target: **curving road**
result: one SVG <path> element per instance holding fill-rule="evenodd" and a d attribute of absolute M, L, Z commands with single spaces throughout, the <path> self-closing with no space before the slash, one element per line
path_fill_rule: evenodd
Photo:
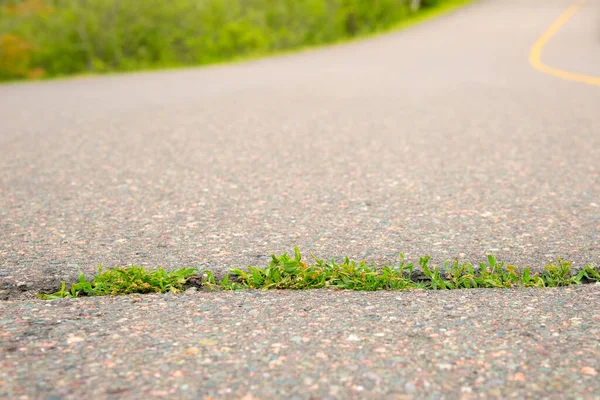
<path fill-rule="evenodd" d="M 533 68 L 529 61 L 531 48 L 570 4 L 570 0 L 484 0 L 417 27 L 363 41 L 252 62 L 196 69 L 71 79 L 0 86 L 0 271 L 1 297 L 13 296 L 15 289 L 32 292 L 81 271 L 92 274 L 98 265 L 207 266 L 216 270 L 268 262 L 267 255 L 290 250 L 295 245 L 318 256 L 365 258 L 377 263 L 394 262 L 401 251 L 414 260 L 428 252 L 437 263 L 449 258 L 480 260 L 490 252 L 511 263 L 539 266 L 559 256 L 581 263 L 600 263 L 600 85 L 572 80 Z M 311 292 L 288 294 L 206 294 L 166 297 L 99 299 L 44 304 L 36 301 L 0 302 L 2 343 L 0 395 L 28 394 L 35 399 L 43 390 L 56 397 L 166 395 L 196 398 L 201 394 L 217 397 L 308 395 L 297 388 L 315 388 L 315 397 L 436 396 L 474 398 L 507 394 L 593 398 L 600 393 L 600 348 L 597 340 L 600 330 L 598 285 L 570 291 L 476 291 L 465 293 L 350 294 Z M 575 76 L 600 77 L 599 2 L 587 0 L 548 41 L 540 54 L 543 64 Z M 404 349 L 414 346 L 416 353 L 388 353 L 385 348 L 408 338 Z M 460 316 L 472 314 L 475 322 L 460 324 Z M 392 364 L 398 367 L 396 376 L 385 375 Z M 372 308 L 355 308 L 364 301 Z"/>

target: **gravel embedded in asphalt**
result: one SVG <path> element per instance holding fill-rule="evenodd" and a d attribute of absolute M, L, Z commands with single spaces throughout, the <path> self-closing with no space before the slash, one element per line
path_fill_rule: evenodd
<path fill-rule="evenodd" d="M 322 258 L 346 256 L 393 264 L 401 250 L 412 260 L 429 253 L 436 264 L 448 258 L 484 260 L 488 252 L 516 265 L 540 267 L 559 255 L 575 262 L 576 267 L 600 261 L 600 88 L 555 79 L 529 67 L 527 59 L 531 46 L 569 4 L 569 0 L 532 1 L 485 0 L 412 29 L 359 42 L 242 64 L 206 68 L 0 86 L 0 298 L 12 298 L 0 304 L 0 397 L 15 398 L 285 398 L 497 398 L 600 399 L 600 285 L 564 288 L 360 293 L 330 290 L 273 292 L 253 291 L 112 297 L 51 301 L 15 299 L 53 288 L 82 271 L 90 276 L 98 265 L 191 266 L 225 272 L 228 268 L 269 262 L 268 254 L 290 250 L 295 245 Z M 545 64 L 598 76 L 597 3 L 589 1 L 543 50 Z"/>
<path fill-rule="evenodd" d="M 455 399 L 498 398 L 599 399 L 600 384 L 600 285 L 585 285 L 571 288 L 394 292 L 357 292 L 326 290 L 298 291 L 251 291 L 91 298 L 52 301 L 0 302 L 0 397 L 81 399 L 162 397 L 177 398 L 324 398 Z"/>

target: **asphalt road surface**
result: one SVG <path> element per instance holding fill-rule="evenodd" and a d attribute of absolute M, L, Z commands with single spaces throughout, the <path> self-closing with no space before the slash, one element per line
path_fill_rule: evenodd
<path fill-rule="evenodd" d="M 529 61 L 531 47 L 571 4 L 568 0 L 483 0 L 456 12 L 403 31 L 348 44 L 252 62 L 206 68 L 6 85 L 0 87 L 0 283 L 3 297 L 15 297 L 15 287 L 27 296 L 81 271 L 91 275 L 98 265 L 193 266 L 218 270 L 266 263 L 270 254 L 289 251 L 294 245 L 323 258 L 348 256 L 381 264 L 394 262 L 402 251 L 412 260 L 429 253 L 437 263 L 450 258 L 482 260 L 488 252 L 514 264 L 538 267 L 559 256 L 581 264 L 600 263 L 600 86 L 566 80 L 532 68 Z M 108 298 L 46 303 L 32 300 L 1 303 L 2 369 L 0 395 L 56 398 L 88 396 L 140 397 L 144 395 L 235 397 L 241 395 L 319 397 L 474 397 L 499 395 L 598 398 L 600 391 L 599 286 L 569 290 L 359 294 L 342 292 L 192 294 L 179 297 Z M 600 76 L 599 2 L 587 1 L 546 44 L 542 54 L 543 64 L 578 75 Z M 442 311 L 454 306 L 468 321 L 458 327 Z M 191 363 L 181 358 L 182 345 L 199 348 Z M 264 356 L 278 346 L 288 359 Z M 398 354 L 377 350 L 399 342 Z M 310 367 L 314 375 L 300 367 L 312 355 Z M 507 336 L 496 337 L 491 324 Z M 436 334 L 432 343 L 422 338 Z"/>
<path fill-rule="evenodd" d="M 490 252 L 509 262 L 538 266 L 559 256 L 579 263 L 600 262 L 600 87 L 556 79 L 529 67 L 529 50 L 538 38 L 569 5 L 569 0 L 533 1 L 488 0 L 411 29 L 370 40 L 251 63 L 197 69 L 1 86 L 0 90 L 1 254 L 2 279 L 27 283 L 43 278 L 95 271 L 97 265 L 198 266 L 221 268 L 263 264 L 270 254 L 286 252 L 295 246 L 324 258 L 344 256 L 381 263 L 393 263 L 402 251 L 412 260 L 429 253 L 437 262 L 456 257 L 480 261 Z M 600 76 L 599 5 L 592 0 L 547 44 L 543 60 L 549 65 Z"/>
<path fill-rule="evenodd" d="M 3 343 L 0 378 L 0 397 L 58 399 L 146 398 L 309 399 L 341 398 L 402 399 L 420 398 L 431 399 L 523 398 L 542 399 L 598 399 L 600 395 L 600 285 L 587 285 L 564 289 L 423 291 L 419 292 L 278 291 L 258 291 L 92 298 L 29 303 L 15 301 L 0 303 L 0 339 Z"/>

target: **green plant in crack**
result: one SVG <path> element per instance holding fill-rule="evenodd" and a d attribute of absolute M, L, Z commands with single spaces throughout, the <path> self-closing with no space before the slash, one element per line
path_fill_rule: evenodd
<path fill-rule="evenodd" d="M 508 288 L 520 286 L 529 287 L 544 287 L 544 280 L 536 274 L 532 274 L 531 269 L 527 268 L 522 270 L 512 265 L 506 265 L 502 262 L 498 262 L 494 256 L 489 255 L 487 264 L 480 262 L 478 268 L 467 262 L 460 264 L 456 259 L 453 263 L 445 262 L 444 267 L 445 274 L 437 268 L 429 268 L 428 263 L 429 257 L 421 258 L 420 264 L 423 271 L 430 281 L 431 289 L 458 289 L 481 288 Z"/>
<path fill-rule="evenodd" d="M 270 264 L 265 268 L 250 266 L 246 270 L 234 269 L 218 282 L 210 270 L 202 271 L 201 279 L 202 285 L 206 290 L 273 289 L 293 289 L 297 290 L 326 288 L 369 291 L 384 290 L 445 290 L 479 288 L 546 287 L 559 287 L 600 281 L 600 269 L 588 264 L 576 274 L 572 274 L 572 263 L 559 259 L 554 263 L 548 263 L 543 272 L 537 273 L 528 268 L 521 269 L 515 266 L 503 264 L 490 254 L 487 258 L 487 263 L 482 262 L 476 265 L 466 262 L 461 263 L 457 260 L 445 262 L 442 268 L 431 266 L 429 256 L 421 257 L 418 262 L 422 275 L 417 275 L 413 264 L 405 260 L 404 255 L 400 253 L 400 264 L 393 266 L 385 266 L 378 268 L 364 261 L 357 262 L 346 257 L 341 262 L 321 260 L 313 256 L 309 264 L 296 247 L 293 255 L 283 254 L 279 256 L 273 255 Z M 100 267 L 97 274 L 90 282 L 81 273 L 78 281 L 67 290 L 65 282 L 57 293 L 40 295 L 45 299 L 85 296 L 114 295 L 134 293 L 175 292 L 181 291 L 191 277 L 198 275 L 195 268 L 181 268 L 168 272 L 163 269 L 149 270 L 141 267 L 107 269 L 105 272 Z"/>
<path fill-rule="evenodd" d="M 89 282 L 83 274 L 79 274 L 79 281 L 71 285 L 71 289 L 67 291 L 65 282 L 63 282 L 60 291 L 50 294 L 42 294 L 39 298 L 46 299 L 52 299 L 69 297 L 90 296 L 115 295 L 135 293 L 154 293 L 177 292 L 181 290 L 185 284 L 198 270 L 194 268 L 181 268 L 168 272 L 161 268 L 156 270 L 148 270 L 142 267 L 136 266 L 126 268 L 115 268 L 104 271 L 100 267 L 96 276 Z"/>
<path fill-rule="evenodd" d="M 600 273 L 596 267 L 588 265 L 576 275 L 571 275 L 571 263 L 559 259 L 556 264 L 549 263 L 542 274 L 532 272 L 528 267 L 523 269 L 500 262 L 493 256 L 489 255 L 486 263 L 479 263 L 477 267 L 468 262 L 461 263 L 457 260 L 445 263 L 443 269 L 429 266 L 430 256 L 420 258 L 419 265 L 426 279 L 413 279 L 413 264 L 405 261 L 404 255 L 400 254 L 401 263 L 397 266 L 386 266 L 379 268 L 369 265 L 365 261 L 357 262 L 346 258 L 340 263 L 336 263 L 333 259 L 329 262 L 313 257 L 313 265 L 309 265 L 302 261 L 302 256 L 296 247 L 294 257 L 289 256 L 286 252 L 280 256 L 273 255 L 270 265 L 266 268 L 248 267 L 247 271 L 237 269 L 230 271 L 235 279 L 234 284 L 228 275 L 221 284 L 222 289 L 313 289 L 327 287 L 331 288 L 355 290 L 416 290 L 421 289 L 442 290 L 479 288 L 546 287 L 566 286 L 586 282 L 600 281 Z"/>
<path fill-rule="evenodd" d="M 572 263 L 559 258 L 556 263 L 549 263 L 545 266 L 545 270 L 542 276 L 542 279 L 547 287 L 552 287 L 569 286 L 575 284 L 580 284 L 584 282 L 600 282 L 600 270 L 589 265 L 587 265 L 576 275 L 571 275 Z"/>

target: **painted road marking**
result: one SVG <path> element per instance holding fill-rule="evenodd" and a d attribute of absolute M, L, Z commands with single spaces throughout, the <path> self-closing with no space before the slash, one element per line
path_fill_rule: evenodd
<path fill-rule="evenodd" d="M 545 64 L 541 61 L 541 56 L 543 49 L 548 42 L 566 23 L 570 19 L 577 13 L 584 4 L 586 0 L 579 0 L 570 6 L 552 25 L 538 40 L 531 49 L 529 60 L 532 67 L 542 72 L 562 79 L 574 81 L 587 84 L 600 86 L 600 77 L 596 77 L 574 73 L 549 66 Z"/>

